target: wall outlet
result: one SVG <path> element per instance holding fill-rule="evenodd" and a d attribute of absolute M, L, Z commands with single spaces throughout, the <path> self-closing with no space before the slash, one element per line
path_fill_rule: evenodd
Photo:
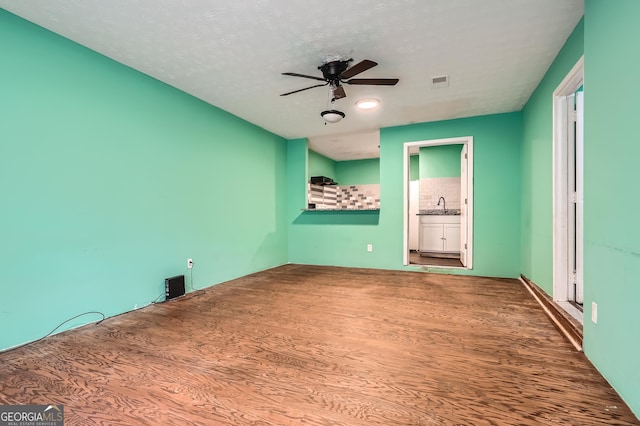
<path fill-rule="evenodd" d="M 367 250 L 368 252 L 372 252 L 373 251 L 373 247 L 372 244 L 368 244 L 367 246 Z"/>
<path fill-rule="evenodd" d="M 597 304 L 594 302 L 592 302 L 591 317 L 592 322 L 595 324 L 597 324 Z"/>
<path fill-rule="evenodd" d="M 193 261 L 190 257 L 187 261 L 187 265 L 188 269 L 192 269 L 193 265 Z"/>

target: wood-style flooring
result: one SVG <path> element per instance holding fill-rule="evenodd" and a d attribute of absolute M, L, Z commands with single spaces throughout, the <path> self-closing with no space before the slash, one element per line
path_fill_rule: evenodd
<path fill-rule="evenodd" d="M 409 260 L 410 264 L 419 265 L 431 266 L 452 267 L 463 267 L 463 265 L 459 259 L 460 258 L 435 257 L 422 255 L 419 253 L 412 251 L 409 255 Z"/>
<path fill-rule="evenodd" d="M 221 284 L 163 304 L 157 304 L 0 354 L 0 404 L 64 404 L 66 425 L 547 425 L 639 425 L 638 420 L 581 352 L 576 351 L 558 332 L 524 286 L 516 280 L 441 275 L 424 273 L 293 265 L 287 265 Z"/>

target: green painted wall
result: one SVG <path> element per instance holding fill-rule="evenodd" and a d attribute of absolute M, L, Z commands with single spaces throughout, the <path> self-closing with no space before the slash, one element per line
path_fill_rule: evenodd
<path fill-rule="evenodd" d="M 419 154 L 415 155 L 411 155 L 410 158 L 410 180 L 413 181 L 421 179 L 419 175 L 420 171 L 419 162 L 420 158 Z"/>
<path fill-rule="evenodd" d="M 583 54 L 583 35 L 584 25 L 581 19 L 523 109 L 522 171 L 522 216 L 521 220 L 522 234 L 522 273 L 551 294 L 553 289 L 553 272 L 552 268 L 553 258 L 553 228 L 552 147 L 553 141 L 552 98 L 553 92 Z"/>
<path fill-rule="evenodd" d="M 307 208 L 307 186 L 308 178 L 307 174 L 308 166 L 308 158 L 309 152 L 307 139 L 296 139 L 287 141 L 287 201 L 286 219 L 287 223 L 293 222 L 302 211 Z"/>
<path fill-rule="evenodd" d="M 289 200 L 289 260 L 293 263 L 416 270 L 402 265 L 403 223 L 403 142 L 474 135 L 475 151 L 475 196 L 474 269 L 465 273 L 490 276 L 517 277 L 520 272 L 520 153 L 522 130 L 521 113 L 511 113 L 381 129 L 380 183 L 381 187 L 381 210 L 379 214 L 365 214 L 358 212 L 342 212 L 330 214 L 323 212 L 300 212 L 298 201 Z M 304 171 L 300 170 L 287 176 L 295 181 L 305 179 Z M 297 162 L 304 162 L 304 152 L 298 152 Z M 373 244 L 374 250 L 370 254 L 366 250 L 366 244 Z"/>
<path fill-rule="evenodd" d="M 308 167 L 307 182 L 309 181 L 308 177 L 315 176 L 323 176 L 331 178 L 336 180 L 336 162 L 329 158 L 312 150 L 308 150 Z"/>
<path fill-rule="evenodd" d="M 0 304 L 0 350 L 42 337 L 58 324 L 76 314 L 96 310 L 110 316 L 149 304 L 164 293 L 164 277 L 186 273 L 186 258 L 194 258 L 193 284 L 201 288 L 287 262 L 286 187 L 287 144 L 283 139 L 168 86 L 32 24 L 0 9 L 0 94 L 0 192 L 2 196 L 2 220 L 0 224 L 0 262 L 2 297 Z M 100 319 L 91 315 L 67 324 L 64 329 Z"/>
<path fill-rule="evenodd" d="M 443 146 L 421 147 L 419 155 L 419 174 L 421 179 L 428 178 L 437 178 L 460 177 L 461 173 L 461 150 L 463 145 L 441 145 Z"/>
<path fill-rule="evenodd" d="M 621 0 L 610 2 L 587 0 L 585 7 L 584 42 L 585 68 L 584 236 L 584 267 L 585 311 L 590 312 L 592 301 L 598 304 L 598 325 L 591 322 L 589 313 L 585 314 L 584 335 L 584 351 L 589 358 L 631 407 L 640 417 L 640 339 L 636 336 L 640 326 L 640 314 L 637 308 L 640 297 L 640 231 L 634 219 L 640 208 L 638 194 L 640 146 L 636 138 L 638 107 L 635 97 L 640 73 L 640 51 L 637 46 L 640 35 L 637 19 L 640 15 L 640 2 L 633 0 Z"/>
<path fill-rule="evenodd" d="M 380 184 L 380 162 L 378 157 L 373 159 L 368 159 L 348 161 L 342 161 L 336 162 L 336 179 L 339 185 L 351 185 L 374 184 Z"/>

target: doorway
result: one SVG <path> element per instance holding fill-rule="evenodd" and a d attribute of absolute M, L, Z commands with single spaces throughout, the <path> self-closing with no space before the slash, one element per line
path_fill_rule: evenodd
<path fill-rule="evenodd" d="M 583 273 L 583 152 L 584 148 L 583 129 L 583 95 L 584 65 L 582 57 L 554 92 L 553 97 L 553 215 L 553 299 L 567 312 L 582 323 L 583 319 L 583 311 L 582 307 L 584 290 Z"/>
<path fill-rule="evenodd" d="M 419 265 L 424 267 L 472 269 L 473 209 L 473 137 L 466 137 L 410 142 L 404 143 L 404 265 Z M 419 190 L 420 194 L 416 194 L 418 186 L 416 173 L 412 171 L 412 162 L 415 166 L 415 156 L 427 148 L 437 148 L 456 151 L 454 162 L 458 165 L 459 174 L 456 180 L 437 180 L 439 184 L 445 185 L 432 194 L 425 193 L 424 186 Z M 417 207 L 415 201 L 421 197 L 419 204 Z M 450 186 L 456 181 L 454 189 Z M 447 197 L 449 197 L 449 203 L 447 207 Z"/>

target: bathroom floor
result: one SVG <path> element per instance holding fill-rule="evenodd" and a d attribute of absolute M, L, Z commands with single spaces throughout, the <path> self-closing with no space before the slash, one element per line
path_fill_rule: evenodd
<path fill-rule="evenodd" d="M 463 265 L 458 258 L 450 258 L 436 257 L 422 256 L 417 252 L 411 250 L 409 260 L 410 264 L 425 265 L 433 266 L 456 267 L 463 267 Z"/>

